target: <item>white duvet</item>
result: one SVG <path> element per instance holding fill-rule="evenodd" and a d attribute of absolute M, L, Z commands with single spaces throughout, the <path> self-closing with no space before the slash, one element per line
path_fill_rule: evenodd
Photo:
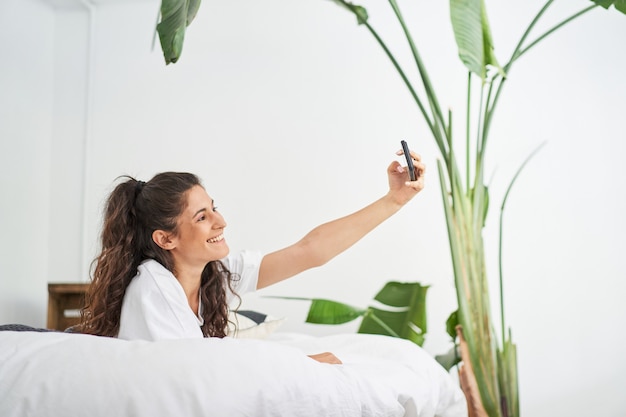
<path fill-rule="evenodd" d="M 111 416 L 190 417 L 200 416 L 233 417 L 274 417 L 351 416 L 466 417 L 467 413 L 464 397 L 456 382 L 425 351 L 408 341 L 381 336 L 350 334 L 325 337 L 312 337 L 275 334 L 274 340 L 212 339 L 165 340 L 156 342 L 130 341 L 76 334 L 2 331 L 0 335 L 0 417 L 32 416 Z M 305 355 L 331 351 L 343 361 L 342 365 L 320 364 Z"/>

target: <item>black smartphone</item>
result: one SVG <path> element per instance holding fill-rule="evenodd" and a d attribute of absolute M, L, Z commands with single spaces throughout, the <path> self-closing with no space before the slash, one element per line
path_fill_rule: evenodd
<path fill-rule="evenodd" d="M 407 144 L 405 140 L 401 140 L 402 149 L 407 162 L 407 169 L 408 167 L 410 181 L 416 181 L 416 176 L 412 158 Z"/>

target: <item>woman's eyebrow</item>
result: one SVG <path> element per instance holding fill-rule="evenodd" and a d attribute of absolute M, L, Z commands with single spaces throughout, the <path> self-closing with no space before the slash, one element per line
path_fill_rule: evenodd
<path fill-rule="evenodd" d="M 201 209 L 194 213 L 193 218 L 195 218 L 199 213 L 204 212 L 208 209 L 205 208 L 201 208 Z"/>
<path fill-rule="evenodd" d="M 202 208 L 200 209 L 196 212 L 194 213 L 193 217 L 195 218 L 199 213 L 204 212 L 208 209 L 206 208 Z M 214 207 L 214 201 L 212 198 L 211 203 L 211 207 Z"/>

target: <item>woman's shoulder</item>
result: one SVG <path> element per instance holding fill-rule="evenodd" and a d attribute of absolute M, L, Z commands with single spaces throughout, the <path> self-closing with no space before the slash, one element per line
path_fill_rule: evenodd
<path fill-rule="evenodd" d="M 174 285 L 179 285 L 174 275 L 161 264 L 152 258 L 144 261 L 139 265 L 137 274 L 132 280 L 127 290 L 128 291 L 139 290 L 143 292 L 151 288 L 154 289 L 161 289 L 165 287 L 170 287 Z"/>
<path fill-rule="evenodd" d="M 139 264 L 138 270 L 138 274 L 145 270 L 151 273 L 164 274 L 168 273 L 172 273 L 166 269 L 162 264 L 157 261 L 153 259 L 146 259 Z"/>
<path fill-rule="evenodd" d="M 221 260 L 231 272 L 235 272 L 239 273 L 248 268 L 258 268 L 261 262 L 264 255 L 262 252 L 255 250 L 242 250 L 244 251 L 232 252 L 225 258 Z"/>

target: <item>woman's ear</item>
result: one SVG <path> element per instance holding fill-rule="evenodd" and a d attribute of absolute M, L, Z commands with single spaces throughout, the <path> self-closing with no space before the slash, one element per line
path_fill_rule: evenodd
<path fill-rule="evenodd" d="M 162 230 L 155 230 L 152 235 L 153 241 L 160 247 L 165 250 L 170 250 L 175 248 L 176 244 L 174 239 L 172 239 L 170 234 Z"/>

